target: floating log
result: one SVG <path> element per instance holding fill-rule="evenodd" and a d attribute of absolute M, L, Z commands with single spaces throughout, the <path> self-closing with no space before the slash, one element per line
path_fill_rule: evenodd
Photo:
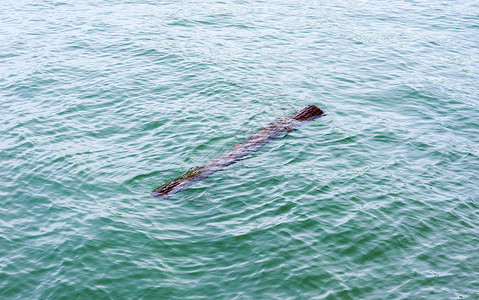
<path fill-rule="evenodd" d="M 151 194 L 156 197 L 162 199 L 166 199 L 172 195 L 184 189 L 194 183 L 204 179 L 216 172 L 236 162 L 251 153 L 254 152 L 283 133 L 291 132 L 307 122 L 315 119 L 325 114 L 322 110 L 313 105 L 309 105 L 296 113 L 271 123 L 255 133 L 247 140 L 241 143 L 234 145 L 233 149 L 216 158 L 211 160 L 202 166 L 192 168 L 187 172 L 178 178 L 163 185 L 155 189 Z"/>

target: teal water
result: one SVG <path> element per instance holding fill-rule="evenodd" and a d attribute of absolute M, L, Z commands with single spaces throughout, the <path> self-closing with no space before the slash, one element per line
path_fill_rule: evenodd
<path fill-rule="evenodd" d="M 0 299 L 479 299 L 479 86 L 479 3 L 475 1 L 242 1 L 70 1 L 5 0 L 0 5 Z M 298 110 L 309 104 L 317 105 L 328 114 L 269 144 L 252 155 L 165 201 L 149 196 L 150 190 L 217 156 L 268 123 Z"/>

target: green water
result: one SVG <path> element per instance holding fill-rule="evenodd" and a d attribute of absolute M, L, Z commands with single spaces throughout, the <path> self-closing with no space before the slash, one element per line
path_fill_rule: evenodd
<path fill-rule="evenodd" d="M 479 101 L 479 5 L 477 1 L 283 1 L 141 1 L 63 1 L 5 0 L 0 5 L 0 299 L 479 299 Z M 269 144 L 248 157 L 165 201 L 150 197 L 150 190 L 225 152 L 268 123 L 292 113 L 309 104 L 317 105 L 328 114 Z"/>

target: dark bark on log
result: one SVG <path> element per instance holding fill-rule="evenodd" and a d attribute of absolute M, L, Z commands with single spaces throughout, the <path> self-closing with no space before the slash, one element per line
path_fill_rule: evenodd
<path fill-rule="evenodd" d="M 325 113 L 317 107 L 312 105 L 309 105 L 298 112 L 283 119 L 273 122 L 251 135 L 249 139 L 244 142 L 235 145 L 232 150 L 225 153 L 219 157 L 211 160 L 201 167 L 192 168 L 180 177 L 163 185 L 151 192 L 152 195 L 158 198 L 165 199 L 178 192 L 184 189 L 195 182 L 202 180 L 214 173 L 236 162 L 251 153 L 256 151 L 260 148 L 280 135 L 296 129 L 306 122 L 316 119 Z"/>

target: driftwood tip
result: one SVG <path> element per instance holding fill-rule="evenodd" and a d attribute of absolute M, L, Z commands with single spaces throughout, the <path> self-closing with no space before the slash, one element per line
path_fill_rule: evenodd
<path fill-rule="evenodd" d="M 317 107 L 313 105 L 309 105 L 304 108 L 292 116 L 293 119 L 300 121 L 306 121 L 314 119 L 324 114 L 322 110 Z"/>

